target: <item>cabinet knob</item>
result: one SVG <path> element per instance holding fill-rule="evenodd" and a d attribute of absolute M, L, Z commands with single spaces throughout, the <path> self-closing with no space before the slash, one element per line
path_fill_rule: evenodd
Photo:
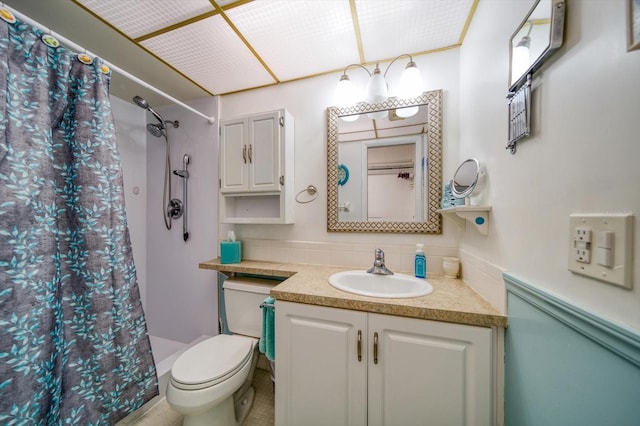
<path fill-rule="evenodd" d="M 244 163 L 246 164 L 247 162 L 247 146 L 245 145 L 243 145 L 243 149 L 242 154 Z"/>
<path fill-rule="evenodd" d="M 249 148 L 248 155 L 249 163 L 252 163 L 252 146 L 250 143 Z"/>
<path fill-rule="evenodd" d="M 357 335 L 357 357 L 359 362 L 361 362 L 362 358 L 362 331 L 360 330 L 358 330 Z"/>

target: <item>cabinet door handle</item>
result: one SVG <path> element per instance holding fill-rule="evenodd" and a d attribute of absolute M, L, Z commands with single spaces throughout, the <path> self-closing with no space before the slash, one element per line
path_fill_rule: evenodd
<path fill-rule="evenodd" d="M 243 149 L 242 154 L 244 163 L 246 164 L 247 162 L 247 146 L 245 145 L 243 145 Z"/>
<path fill-rule="evenodd" d="M 252 146 L 250 143 L 249 148 L 248 156 L 249 160 L 249 163 L 252 163 Z"/>
<path fill-rule="evenodd" d="M 377 364 L 378 362 L 378 333 L 376 332 L 375 331 L 374 336 L 373 352 L 374 360 L 374 364 Z"/>
<path fill-rule="evenodd" d="M 357 337 L 357 357 L 359 362 L 361 362 L 362 358 L 362 331 L 360 330 L 358 330 Z"/>

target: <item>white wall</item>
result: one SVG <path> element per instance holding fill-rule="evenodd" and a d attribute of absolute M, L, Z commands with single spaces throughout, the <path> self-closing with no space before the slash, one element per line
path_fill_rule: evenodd
<path fill-rule="evenodd" d="M 148 187 L 147 206 L 147 285 L 148 303 L 147 316 L 151 334 L 178 341 L 188 342 L 203 334 L 217 334 L 217 273 L 198 269 L 198 263 L 217 257 L 217 197 L 218 167 L 217 163 L 218 135 L 217 125 L 210 125 L 202 118 L 178 106 L 173 105 L 156 109 L 167 120 L 180 120 L 180 128 L 169 128 L 172 170 L 182 169 L 182 158 L 185 153 L 190 155 L 188 190 L 189 240 L 183 242 L 182 219 L 174 220 L 171 231 L 166 230 L 162 216 L 162 197 L 165 155 L 165 143 L 163 138 L 147 137 L 147 183 Z M 217 107 L 216 97 L 188 103 L 208 115 L 215 116 Z M 183 200 L 182 179 L 172 174 L 173 197 Z M 149 115 L 149 122 L 155 122 L 154 118 Z"/>
<path fill-rule="evenodd" d="M 138 282 L 143 308 L 147 311 L 146 270 L 147 252 L 146 229 L 146 219 L 147 209 L 146 194 L 147 190 L 146 181 L 146 149 L 145 112 L 130 102 L 111 96 L 113 118 L 115 123 L 118 149 L 120 153 L 123 172 L 126 212 Z"/>
<path fill-rule="evenodd" d="M 458 243 L 458 231 L 452 223 L 446 223 L 442 235 L 330 233 L 326 232 L 326 139 L 327 135 L 326 108 L 333 105 L 333 94 L 341 73 L 337 73 L 221 97 L 220 120 L 286 107 L 295 119 L 295 193 L 312 184 L 318 188 L 319 196 L 313 203 L 295 205 L 295 224 L 278 226 L 270 225 L 235 225 L 237 235 L 242 238 L 326 242 L 373 243 L 383 246 L 393 244 L 414 244 L 420 242 L 428 246 L 456 247 Z M 444 143 L 444 176 L 452 174 L 458 162 L 459 108 L 459 51 L 456 49 L 414 58 L 425 81 L 425 90 L 444 89 Z M 401 64 L 395 64 L 389 74 L 391 79 L 397 78 L 394 73 L 400 73 L 403 68 Z M 359 77 L 358 70 L 351 70 L 350 75 L 355 84 Z"/>
<path fill-rule="evenodd" d="M 507 270 L 514 275 L 598 314 L 640 331 L 640 224 L 637 219 L 640 208 L 640 168 L 637 163 L 640 158 L 640 51 L 626 52 L 626 0 L 567 1 L 566 37 L 564 45 L 541 72 L 533 98 L 533 136 L 518 145 L 517 155 L 510 155 L 504 148 L 507 138 L 507 117 L 508 39 L 529 9 L 531 1 L 483 0 L 479 4 L 461 51 L 460 62 L 461 99 L 459 160 L 473 156 L 486 164 L 489 176 L 488 201 L 493 207 L 488 238 L 467 230 L 461 241 L 461 251 Z M 567 268 L 569 214 L 576 212 L 617 212 L 630 211 L 635 215 L 634 289 L 630 291 L 570 273 Z"/>

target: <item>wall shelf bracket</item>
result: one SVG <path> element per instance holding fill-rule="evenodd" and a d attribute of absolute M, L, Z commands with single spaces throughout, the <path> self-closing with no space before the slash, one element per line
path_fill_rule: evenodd
<path fill-rule="evenodd" d="M 488 235 L 489 226 L 488 222 L 491 206 L 457 206 L 449 208 L 436 210 L 437 212 L 452 218 L 461 229 L 465 229 L 467 222 L 471 222 L 482 235 Z"/>

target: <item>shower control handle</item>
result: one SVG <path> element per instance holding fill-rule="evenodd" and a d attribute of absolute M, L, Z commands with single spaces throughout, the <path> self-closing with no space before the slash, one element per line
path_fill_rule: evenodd
<path fill-rule="evenodd" d="M 173 198 L 168 204 L 166 212 L 168 217 L 172 219 L 179 219 L 183 214 L 183 204 L 181 200 Z"/>

